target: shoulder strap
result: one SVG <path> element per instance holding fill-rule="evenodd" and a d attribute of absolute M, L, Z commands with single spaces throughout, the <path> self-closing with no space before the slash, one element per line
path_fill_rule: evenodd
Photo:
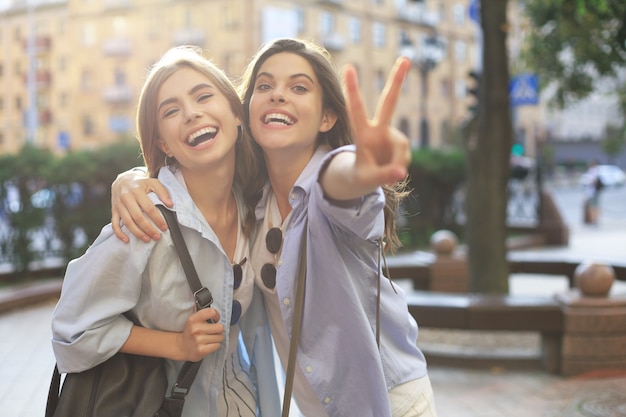
<path fill-rule="evenodd" d="M 307 246 L 308 222 L 306 222 L 303 233 L 302 242 L 300 249 L 300 255 L 296 289 L 296 296 L 293 320 L 287 369 L 283 402 L 282 417 L 288 417 L 289 413 L 297 355 L 297 350 L 303 314 L 303 309 L 306 278 Z"/>
<path fill-rule="evenodd" d="M 201 283 L 181 232 L 175 213 L 161 205 L 156 205 L 161 211 L 167 223 L 173 243 L 176 249 L 187 278 L 190 287 L 194 294 L 196 306 L 200 309 L 209 307 L 213 301 L 211 292 L 205 287 Z M 188 361 L 184 363 L 171 392 L 171 397 L 175 398 L 184 399 L 193 382 L 202 362 L 203 361 L 194 362 Z"/>

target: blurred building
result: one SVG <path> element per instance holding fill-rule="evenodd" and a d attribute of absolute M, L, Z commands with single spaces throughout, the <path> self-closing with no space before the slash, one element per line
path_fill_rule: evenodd
<path fill-rule="evenodd" d="M 424 122 L 428 125 L 428 145 L 438 147 L 453 140 L 455 129 L 468 118 L 467 73 L 478 65 L 481 39 L 470 6 L 474 0 L 107 0 L 0 0 L 0 153 L 15 152 L 27 141 L 61 153 L 71 149 L 90 148 L 135 135 L 135 114 L 137 98 L 148 68 L 164 51 L 175 45 L 196 44 L 234 79 L 241 74 L 249 59 L 263 43 L 277 37 L 302 37 L 316 39 L 331 52 L 337 68 L 349 63 L 356 65 L 365 100 L 372 112 L 392 65 L 400 51 L 411 53 L 417 69 L 410 72 L 398 104 L 394 124 L 408 135 L 415 146 L 419 146 Z M 434 38 L 439 55 L 424 56 L 423 51 Z"/>

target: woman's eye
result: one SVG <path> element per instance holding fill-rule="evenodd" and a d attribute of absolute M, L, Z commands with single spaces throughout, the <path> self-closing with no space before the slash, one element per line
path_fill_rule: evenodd
<path fill-rule="evenodd" d="M 169 117 L 173 115 L 177 112 L 177 109 L 173 108 L 174 109 L 169 109 L 163 112 L 163 117 L 165 118 Z"/>
<path fill-rule="evenodd" d="M 210 99 L 213 95 L 214 94 L 207 93 L 205 94 L 201 94 L 198 98 L 198 102 L 202 102 L 207 100 Z"/>
<path fill-rule="evenodd" d="M 270 89 L 270 85 L 268 84 L 259 84 L 258 86 L 257 84 L 257 89 L 261 91 L 265 91 Z"/>
<path fill-rule="evenodd" d="M 308 91 L 308 90 L 305 86 L 299 85 L 298 85 L 294 87 L 294 90 L 299 93 L 303 93 Z"/>

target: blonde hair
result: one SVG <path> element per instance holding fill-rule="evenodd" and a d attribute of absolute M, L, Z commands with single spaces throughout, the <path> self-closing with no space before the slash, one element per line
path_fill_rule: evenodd
<path fill-rule="evenodd" d="M 166 155 L 158 145 L 159 136 L 157 118 L 158 96 L 160 88 L 169 77 L 181 68 L 190 68 L 206 76 L 226 98 L 234 115 L 243 123 L 245 122 L 243 107 L 236 89 L 223 71 L 202 55 L 200 48 L 189 46 L 179 46 L 168 50 L 150 69 L 140 93 L 137 110 L 136 122 L 138 131 L 138 136 L 145 164 L 151 177 L 156 177 L 159 171 L 165 164 Z M 253 151 L 248 129 L 243 126 L 235 146 L 236 156 L 234 186 L 241 190 L 250 216 L 254 217 L 254 209 L 255 201 L 258 197 L 258 189 L 253 180 L 258 177 L 258 166 L 257 159 Z"/>

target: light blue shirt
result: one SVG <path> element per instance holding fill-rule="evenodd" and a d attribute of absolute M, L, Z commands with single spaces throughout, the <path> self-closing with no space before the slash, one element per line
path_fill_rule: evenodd
<path fill-rule="evenodd" d="M 381 284 L 380 349 L 375 340 L 376 323 L 378 260 L 378 240 L 384 235 L 384 195 L 381 189 L 351 204 L 335 204 L 325 198 L 318 180 L 321 168 L 330 156 L 342 151 L 354 151 L 351 146 L 332 151 L 324 148 L 318 149 L 296 182 L 290 194 L 291 214 L 283 228 L 284 239 L 277 271 L 276 291 L 284 325 L 290 338 L 292 325 L 299 257 L 302 233 L 307 233 L 307 278 L 302 329 L 298 351 L 297 362 L 329 416 L 391 417 L 388 391 L 398 385 L 427 375 L 425 357 L 416 345 L 418 329 L 416 322 L 409 313 L 405 293 L 397 286 L 393 287 L 383 275 Z M 257 219 L 263 222 L 269 190 L 267 186 L 256 210 Z M 256 239 L 265 239 L 263 227 Z M 252 256 L 253 261 L 260 255 L 254 252 Z"/>
<path fill-rule="evenodd" d="M 130 242 L 126 244 L 115 237 L 110 224 L 103 228 L 102 232 L 83 256 L 70 262 L 65 276 L 61 297 L 52 317 L 53 347 L 60 372 L 80 372 L 101 363 L 118 352 L 129 336 L 133 323 L 123 314 L 127 312 L 140 326 L 174 332 L 182 331 L 189 316 L 194 310 L 194 299 L 169 233 L 163 233 L 161 240 L 144 243 L 130 234 Z M 222 391 L 222 381 L 231 332 L 239 332 L 239 326 L 230 326 L 233 297 L 233 275 L 231 263 L 220 244 L 218 239 L 190 197 L 185 187 L 168 168 L 161 168 L 159 179 L 170 193 L 182 232 L 202 284 L 212 292 L 214 301 L 212 306 L 220 312 L 225 339 L 219 350 L 206 356 L 187 396 L 183 416 L 217 416 L 217 398 Z M 166 360 L 166 370 L 170 387 L 174 382 L 183 362 Z M 247 262 L 243 267 L 245 285 L 252 291 L 252 269 Z M 239 249 L 248 254 L 248 240 L 240 234 Z M 251 387 L 253 392 L 240 392 L 250 396 L 254 407 L 255 395 L 249 380 L 243 384 Z M 231 347 L 238 364 L 243 351 Z M 239 219 L 246 219 L 242 206 L 238 200 Z M 273 386 L 267 384 L 271 395 Z M 270 397 L 272 405 L 278 401 Z M 156 196 L 150 195 L 157 204 Z M 254 334 L 247 339 L 254 340 Z"/>

